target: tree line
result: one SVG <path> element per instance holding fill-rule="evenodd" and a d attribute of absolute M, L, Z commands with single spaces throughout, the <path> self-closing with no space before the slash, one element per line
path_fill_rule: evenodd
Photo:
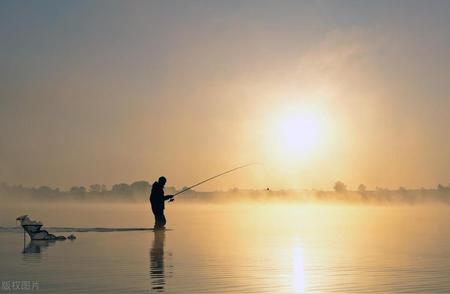
<path fill-rule="evenodd" d="M 396 189 L 390 189 L 378 187 L 370 191 L 365 185 L 361 184 L 353 190 L 348 189 L 347 185 L 341 181 L 337 181 L 333 186 L 333 190 L 273 190 L 269 189 L 251 190 L 245 190 L 234 188 L 227 191 L 201 192 L 192 190 L 185 193 L 178 199 L 187 200 L 213 201 L 218 200 L 241 200 L 245 199 L 262 200 L 312 201 L 355 202 L 378 203 L 406 203 L 410 204 L 428 202 L 437 202 L 450 204 L 450 184 L 446 186 L 440 184 L 433 188 L 408 189 L 402 186 Z M 91 200 L 108 201 L 112 200 L 123 201 L 142 201 L 147 200 L 151 189 L 151 184 L 146 181 L 136 181 L 130 184 L 124 183 L 114 184 L 110 188 L 102 184 L 94 184 L 87 186 L 74 186 L 66 190 L 47 186 L 33 187 L 25 187 L 21 185 L 10 185 L 6 183 L 0 183 L 0 195 L 11 199 L 52 200 Z M 173 194 L 185 188 L 165 187 L 166 194 Z"/>
<path fill-rule="evenodd" d="M 10 185 L 4 182 L 0 184 L 0 194 L 5 196 L 16 197 L 26 197 L 36 199 L 54 199 L 85 198 L 94 198 L 115 199 L 119 200 L 122 199 L 129 200 L 134 198 L 138 199 L 145 195 L 149 194 L 151 189 L 151 184 L 146 181 L 136 181 L 130 184 L 124 183 L 114 184 L 109 188 L 103 184 L 92 184 L 87 187 L 83 186 L 73 186 L 66 190 L 63 190 L 57 187 L 53 188 L 49 186 L 31 187 L 26 187 L 22 185 Z M 177 190 L 173 187 L 167 187 L 166 192 L 173 193 Z"/>

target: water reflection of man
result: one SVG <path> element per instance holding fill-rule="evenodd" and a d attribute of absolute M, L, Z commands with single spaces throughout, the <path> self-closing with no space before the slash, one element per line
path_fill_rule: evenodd
<path fill-rule="evenodd" d="M 162 230 L 155 230 L 154 235 L 154 240 L 152 246 L 150 250 L 150 278 L 152 289 L 158 292 L 163 292 L 165 283 L 164 262 L 164 250 L 165 232 Z"/>

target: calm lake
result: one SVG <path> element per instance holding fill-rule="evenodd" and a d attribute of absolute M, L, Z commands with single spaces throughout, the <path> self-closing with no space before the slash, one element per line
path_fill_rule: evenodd
<path fill-rule="evenodd" d="M 77 292 L 130 293 L 136 292 L 157 293 L 418 293 L 450 293 L 450 205 L 389 206 L 276 203 L 251 202 L 240 204 L 189 204 L 177 201 L 167 205 L 166 212 L 169 230 L 164 232 L 134 231 L 102 232 L 94 228 L 148 228 L 154 226 L 148 203 L 117 203 L 111 204 L 91 203 L 77 204 L 73 203 L 5 204 L 0 208 L 0 278 L 2 285 L 0 292 L 6 292 L 9 284 L 12 292 L 73 293 Z M 16 216 L 28 214 L 31 219 L 41 220 L 51 233 L 67 236 L 71 233 L 50 227 L 89 228 L 87 232 L 74 232 L 78 239 L 52 242 L 30 243 L 28 235 L 24 243 L 22 231 L 14 228 Z M 12 289 L 19 282 L 30 289 Z"/>

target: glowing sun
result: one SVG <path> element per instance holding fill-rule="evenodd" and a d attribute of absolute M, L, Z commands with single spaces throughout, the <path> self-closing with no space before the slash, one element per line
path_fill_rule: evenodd
<path fill-rule="evenodd" d="M 323 115 L 316 110 L 303 107 L 291 108 L 286 111 L 281 112 L 271 120 L 268 134 L 269 138 L 270 157 L 277 162 L 296 164 L 307 159 L 311 158 L 320 150 L 324 148 L 326 131 L 326 124 Z"/>
<path fill-rule="evenodd" d="M 302 153 L 311 151 L 318 144 L 320 127 L 319 122 L 313 116 L 304 114 L 302 115 L 292 115 L 281 119 L 278 126 L 278 138 L 280 146 L 284 151 L 291 153 Z"/>

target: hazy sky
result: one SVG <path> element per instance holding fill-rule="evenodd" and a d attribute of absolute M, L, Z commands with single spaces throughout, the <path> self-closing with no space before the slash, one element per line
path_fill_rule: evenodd
<path fill-rule="evenodd" d="M 62 186 L 118 183 L 144 179 L 150 181 L 163 174 L 169 178 L 168 185 L 182 186 L 248 162 L 263 163 L 206 185 L 202 189 L 251 188 L 331 188 L 335 180 L 342 180 L 352 188 L 361 183 L 370 187 L 428 187 L 450 182 L 450 1 L 440 1 L 104 1 L 3 1 L 0 6 L 0 180 L 14 184 Z M 314 125 L 306 130 L 289 129 L 284 139 L 278 136 L 284 123 L 297 116 L 305 117 Z M 297 150 L 298 140 L 312 143 Z"/>

